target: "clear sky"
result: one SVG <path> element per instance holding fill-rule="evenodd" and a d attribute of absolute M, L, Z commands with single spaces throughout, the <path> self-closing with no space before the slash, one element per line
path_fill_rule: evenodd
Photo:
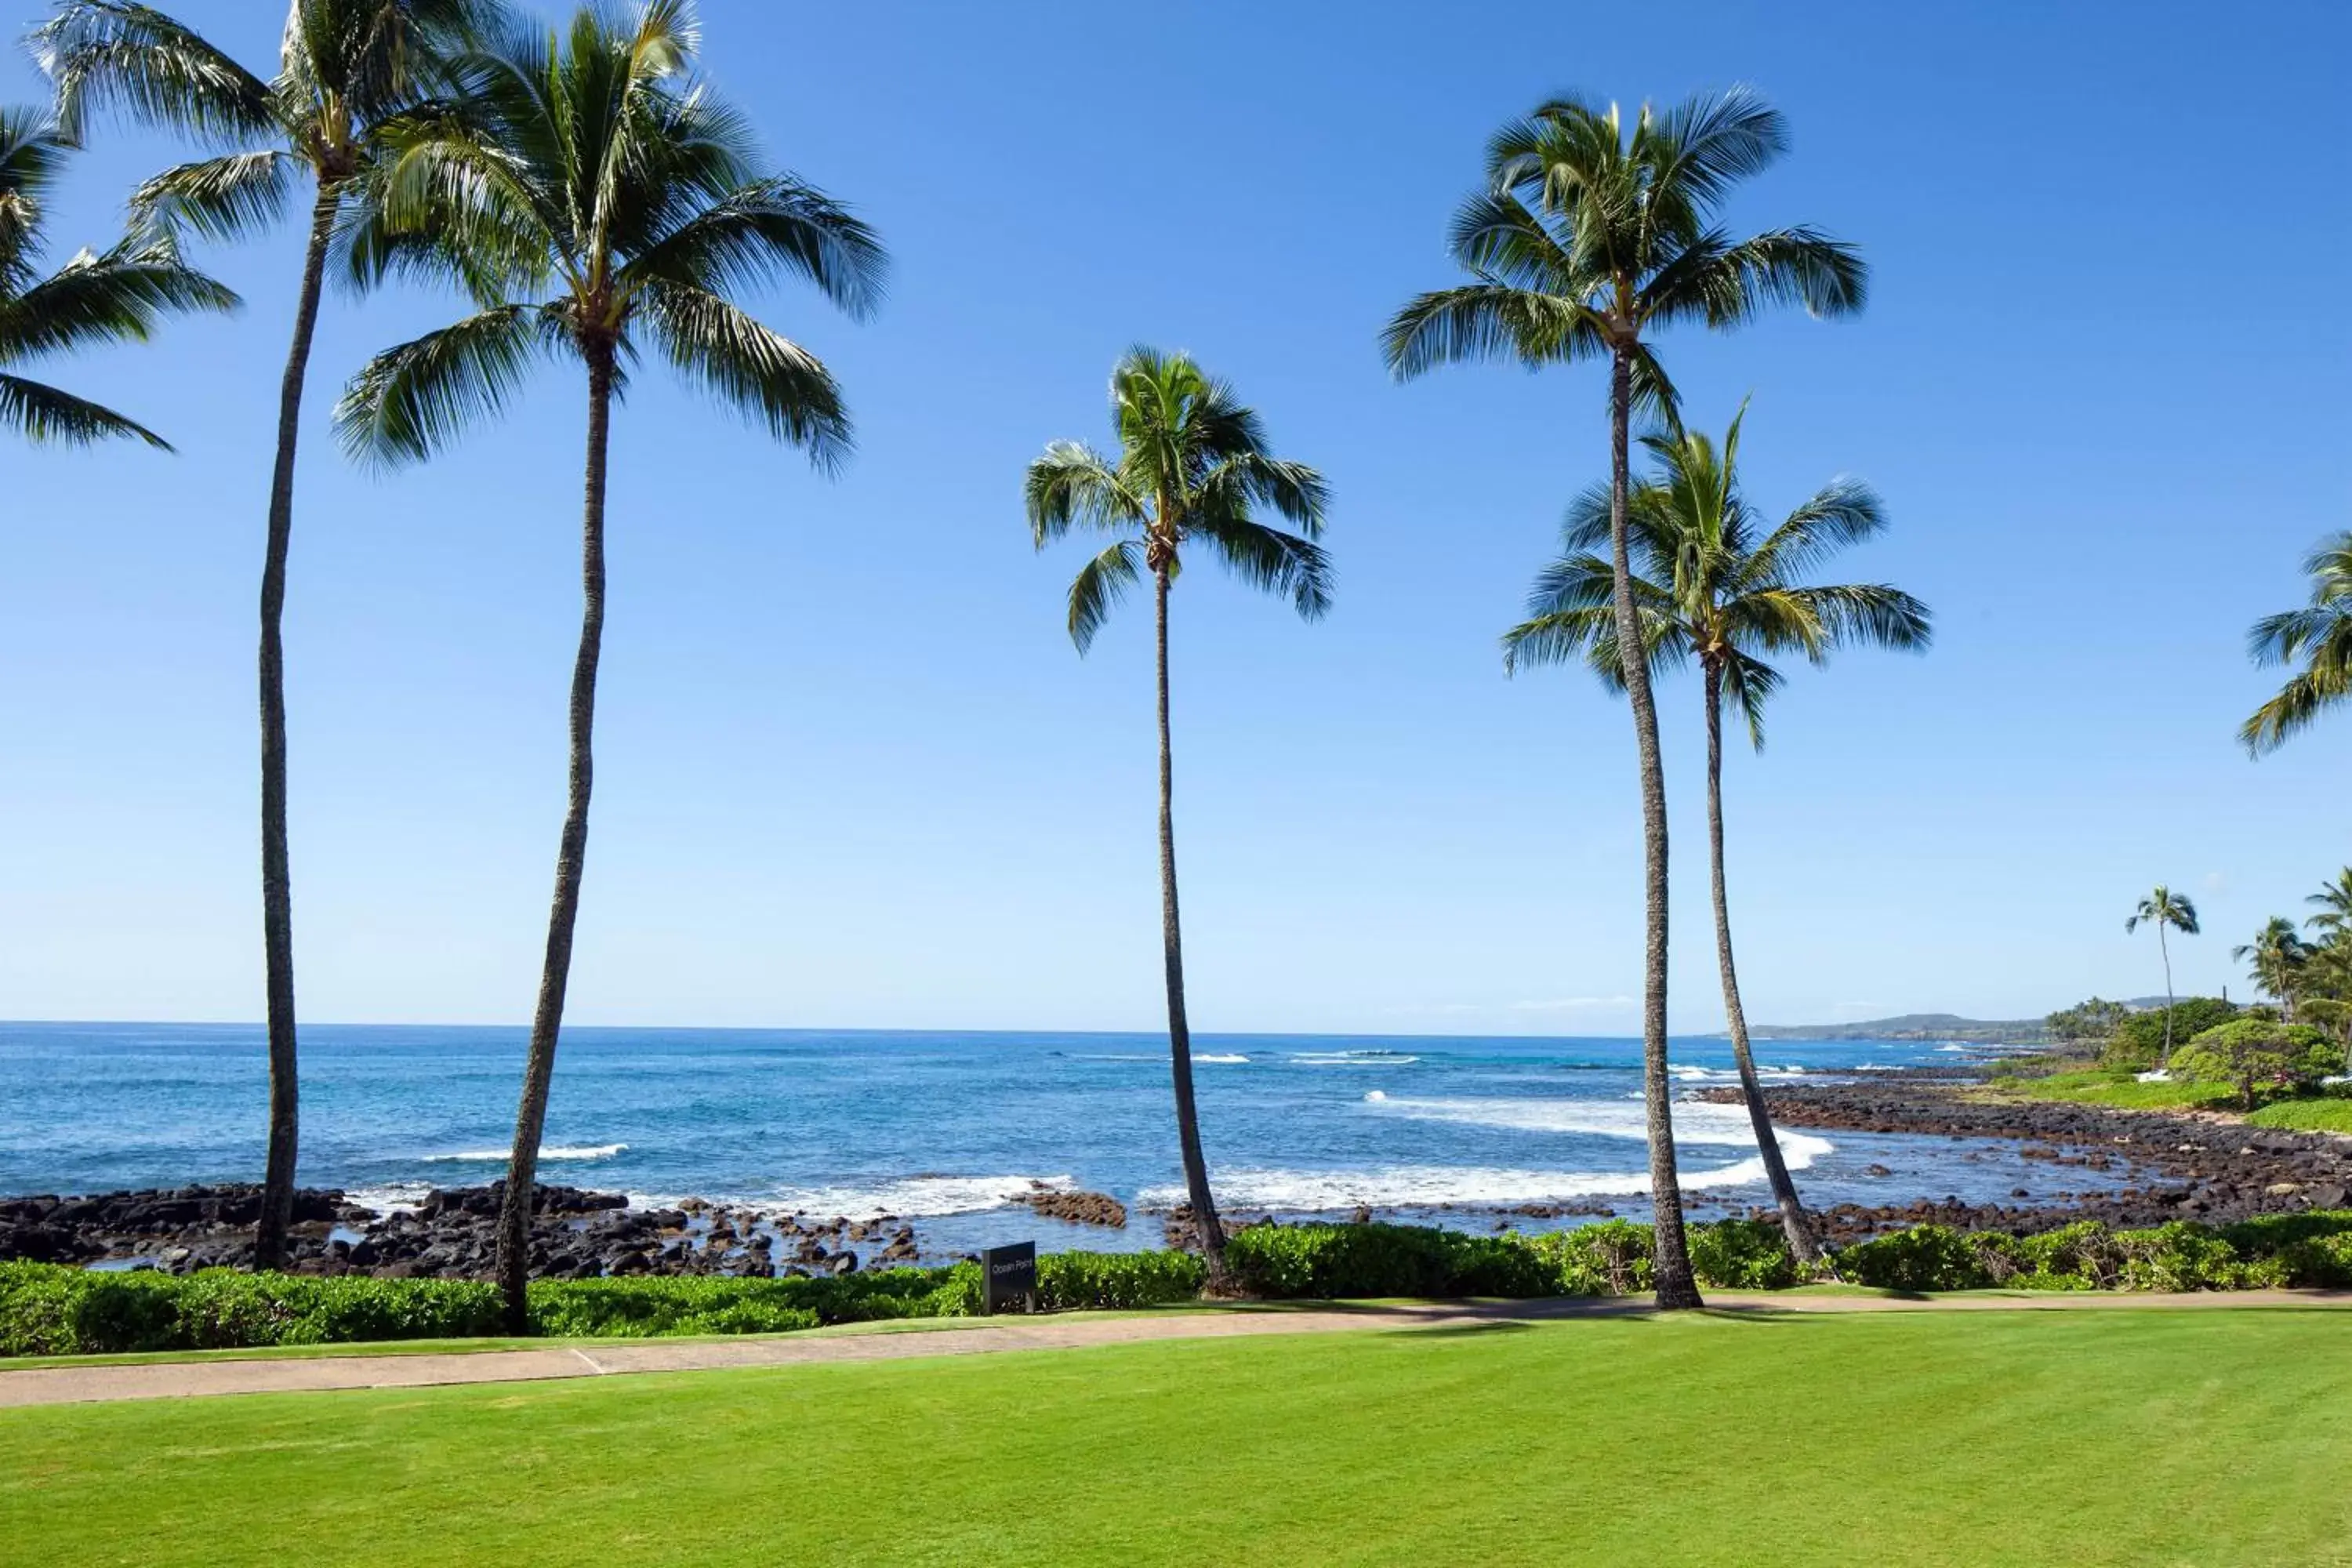
<path fill-rule="evenodd" d="M 1620 28 L 1588 6 L 704 4 L 708 68 L 789 167 L 860 209 L 894 251 L 892 298 L 865 326 L 787 287 L 754 302 L 844 379 L 862 450 L 832 482 L 648 367 L 617 420 L 595 814 L 570 1017 L 579 1023 L 1149 1028 L 1160 1022 L 1148 609 L 1137 602 L 1081 661 L 1060 624 L 1078 547 L 1033 554 L 1020 511 L 1022 466 L 1051 437 L 1106 439 L 1105 374 L 1130 342 L 1190 350 L 1264 411 L 1278 449 L 1328 474 L 1337 607 L 1316 626 L 1202 569 L 1176 595 L 1178 828 L 1196 1028 L 1623 1034 L 1639 988 L 1639 835 L 1626 715 L 1581 673 L 1502 674 L 1496 647 L 1572 492 L 1606 471 L 1602 374 L 1464 367 L 1391 385 L 1375 335 L 1412 293 L 1454 280 L 1442 236 L 1495 124 L 1559 89 L 1633 101 L 1748 80 L 1790 117 L 1794 153 L 1738 200 L 1737 226 L 1814 222 L 1864 247 L 1875 286 L 1864 317 L 1664 341 L 1691 418 L 1714 429 L 1752 392 L 1743 457 L 1751 497 L 1778 512 L 1839 472 L 1881 489 L 1895 528 L 1847 563 L 1935 606 L 1937 647 L 1792 675 L 1766 753 L 1727 764 L 1733 893 L 1751 1018 L 1790 1023 L 1930 1008 L 2000 1016 L 2161 988 L 2154 942 L 2122 931 L 2133 900 L 2160 879 L 2197 898 L 2209 934 L 2174 944 L 2181 989 L 2244 988 L 2226 951 L 2347 861 L 2352 714 L 2255 764 L 2231 732 L 2273 682 L 2242 658 L 2247 624 L 2301 599 L 2300 554 L 2351 518 L 2352 320 L 2340 309 L 2352 241 L 2352 14 L 2323 0 L 2268 6 L 1654 6 Z M 162 428 L 182 453 L 0 451 L 0 1016 L 250 1020 L 261 1013 L 252 643 L 269 446 L 299 239 L 205 253 L 248 308 L 56 373 Z M 325 416 L 365 355 L 457 313 L 425 291 L 329 300 L 313 368 L 288 620 L 299 1001 L 320 1020 L 520 1021 L 529 1016 L 562 800 L 564 695 L 576 626 L 581 380 L 551 370 L 509 418 L 428 468 L 379 479 L 340 458 Z M 1705 891 L 1699 712 L 1687 679 L 1661 693 L 1676 839 L 1675 1027 L 1721 1026 Z M 96 241 L 169 142 L 117 131 L 77 164 L 56 237 Z M 257 66 L 275 59 L 272 0 L 171 0 L 179 14 Z M 22 58 L 0 70 L 16 102 L 41 92 Z"/>

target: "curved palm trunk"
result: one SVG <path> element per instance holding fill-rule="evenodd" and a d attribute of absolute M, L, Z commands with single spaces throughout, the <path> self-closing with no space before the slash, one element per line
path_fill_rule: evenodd
<path fill-rule="evenodd" d="M 1705 669 L 1705 698 L 1707 735 L 1707 778 L 1712 896 L 1727 1018 L 1743 1096 L 1776 1205 L 1793 1257 L 1801 1264 L 1816 1260 L 1820 1251 L 1782 1154 L 1757 1076 L 1738 984 L 1727 906 L 1721 788 L 1721 679 L 1719 668 L 1711 663 Z"/>
<path fill-rule="evenodd" d="M 1172 1083 L 1187 1197 L 1207 1263 L 1211 1289 L 1225 1285 L 1224 1238 L 1209 1183 L 1199 1131 L 1183 985 L 1180 918 L 1172 828 L 1172 761 L 1168 650 L 1170 572 L 1164 561 L 1155 566 L 1157 703 L 1159 742 L 1159 847 L 1163 913 L 1163 945 Z"/>
<path fill-rule="evenodd" d="M 530 1221 L 536 1169 L 564 1003 L 583 871 L 593 776 L 592 737 L 596 678 L 601 650 L 605 579 L 604 538 L 609 422 L 614 368 L 612 350 L 606 346 L 589 354 L 589 410 L 583 542 L 583 616 L 571 692 L 569 789 L 542 972 L 528 1050 L 525 1077 L 499 1221 L 497 1268 L 509 1332 L 527 1333 Z"/>
<path fill-rule="evenodd" d="M 2173 1040 L 2175 1002 L 2166 932 L 2167 922 L 2160 914 L 2158 922 L 2160 955 L 2165 972 L 2167 1004 L 2162 1055 L 2158 1068 L 2168 1070 Z"/>
<path fill-rule="evenodd" d="M 1666 1039 L 1666 995 L 1668 945 L 1668 841 L 1662 763 L 1654 699 L 1632 593 L 1627 524 L 1631 395 L 1630 361 L 1621 346 L 1612 355 L 1612 540 L 1614 613 L 1621 654 L 1621 668 L 1634 718 L 1644 831 L 1646 927 L 1643 1026 L 1644 1105 L 1655 1237 L 1654 1284 L 1656 1303 L 1664 1310 L 1702 1306 L 1688 1258 L 1673 1135 Z"/>
<path fill-rule="evenodd" d="M 300 406 L 320 300 L 326 257 L 339 200 L 335 186 L 321 181 L 314 205 L 291 343 L 282 379 L 277 448 L 269 502 L 261 595 L 258 674 L 261 741 L 261 870 L 265 948 L 266 1011 L 270 1097 L 268 1146 L 255 1247 L 256 1268 L 284 1268 L 294 1198 L 299 1137 L 298 1040 L 294 992 L 289 835 L 286 713 L 281 624 L 285 601 Z"/>

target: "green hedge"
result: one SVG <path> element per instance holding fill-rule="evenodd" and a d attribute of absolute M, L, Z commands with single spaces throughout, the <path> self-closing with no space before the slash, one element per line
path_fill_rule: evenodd
<path fill-rule="evenodd" d="M 487 1281 L 325 1278 L 207 1270 L 183 1277 L 0 1262 L 0 1356 L 92 1353 L 497 1336 L 503 1327 L 497 1289 Z M 2184 1223 L 2119 1232 L 2088 1220 L 2028 1238 L 1927 1225 L 1857 1244 L 1836 1256 L 1838 1274 L 1861 1284 L 1913 1291 L 1979 1289 L 2182 1290 L 2292 1287 L 2352 1289 L 2352 1210 L 2263 1217 L 2218 1229 Z M 1230 1237 L 1227 1256 L 1241 1288 L 1266 1300 L 1638 1294 L 1652 1287 L 1653 1239 L 1648 1226 L 1615 1220 L 1542 1235 L 1474 1236 L 1426 1227 L 1383 1225 L 1255 1226 Z M 981 1281 L 974 1264 L 883 1270 L 836 1277 L 761 1279 L 644 1277 L 540 1281 L 530 1286 L 531 1328 L 540 1335 L 604 1337 L 781 1332 L 831 1323 L 977 1313 Z M 1064 1253 L 1039 1258 L 1039 1304 L 1047 1310 L 1147 1308 L 1195 1299 L 1205 1281 L 1202 1260 L 1184 1252 Z M 1734 1220 L 1689 1227 L 1692 1264 L 1711 1289 L 1780 1289 L 1801 1279 L 1775 1224 Z"/>

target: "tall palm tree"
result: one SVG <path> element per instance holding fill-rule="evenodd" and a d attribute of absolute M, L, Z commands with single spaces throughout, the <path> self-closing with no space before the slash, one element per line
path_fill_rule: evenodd
<path fill-rule="evenodd" d="M 1120 536 L 1081 567 L 1069 590 L 1066 627 L 1083 655 L 1117 602 L 1148 572 L 1153 584 L 1159 747 L 1159 836 L 1164 969 L 1173 1089 L 1187 1196 L 1214 1289 L 1224 1284 L 1223 1237 L 1200 1143 L 1185 1001 L 1173 830 L 1168 640 L 1169 601 L 1186 545 L 1198 543 L 1253 586 L 1286 596 L 1310 621 L 1328 609 L 1331 573 L 1319 540 L 1328 497 L 1323 479 L 1314 468 L 1272 457 L 1259 415 L 1239 403 L 1229 384 L 1207 376 L 1188 355 L 1137 347 L 1114 367 L 1110 386 L 1111 412 L 1120 447 L 1115 458 L 1074 441 L 1055 441 L 1028 468 L 1024 496 L 1034 542 L 1041 550 L 1077 525 Z M 1253 514 L 1268 509 L 1298 528 L 1296 535 L 1265 525 Z"/>
<path fill-rule="evenodd" d="M 1809 585 L 1801 575 L 1843 548 L 1865 541 L 1887 526 L 1879 499 L 1865 484 L 1841 479 L 1822 489 L 1776 526 L 1768 526 L 1744 499 L 1736 471 L 1744 405 L 1718 447 L 1703 433 L 1671 431 L 1644 437 L 1654 475 L 1627 498 L 1627 524 L 1636 569 L 1632 586 L 1647 666 L 1654 675 L 1696 659 L 1702 676 L 1706 731 L 1710 868 L 1720 974 L 1734 1056 L 1759 1152 L 1792 1253 L 1802 1262 L 1818 1258 L 1819 1248 L 1777 1141 L 1756 1071 L 1737 977 L 1727 896 L 1721 795 L 1722 712 L 1727 701 L 1745 722 L 1753 747 L 1763 748 L 1762 711 L 1784 678 L 1761 656 L 1796 651 L 1819 666 L 1843 645 L 1924 649 L 1931 637 L 1928 609 L 1910 595 L 1883 584 Z M 1623 662 L 1615 627 L 1613 563 L 1598 551 L 1612 540 L 1610 487 L 1599 485 L 1576 498 L 1563 524 L 1562 556 L 1539 575 L 1528 600 L 1528 618 L 1504 635 L 1506 668 L 1581 659 L 1612 689 L 1624 690 Z"/>
<path fill-rule="evenodd" d="M 269 1141 L 256 1242 L 257 1268 L 282 1267 L 292 1210 L 299 1136 L 299 1090 L 288 812 L 288 748 L 282 631 L 300 407 L 330 246 L 339 225 L 357 219 L 383 125 L 446 84 L 452 52 L 497 14 L 496 0 L 291 0 L 276 78 L 266 80 L 166 14 L 129 0 L 68 0 L 31 38 L 37 59 L 53 81 L 60 123 L 78 135 L 91 110 L 114 106 L 135 119 L 233 150 L 170 169 L 145 183 L 132 196 L 133 217 L 168 233 L 184 227 L 221 241 L 249 237 L 284 216 L 306 176 L 314 192 L 289 349 L 281 384 L 260 594 L 261 871 L 270 1100 Z"/>
<path fill-rule="evenodd" d="M 1728 330 L 1779 304 L 1800 303 L 1818 317 L 1853 314 L 1864 304 L 1867 272 L 1856 251 L 1809 226 L 1772 229 L 1735 242 L 1714 221 L 1729 193 L 1779 159 L 1789 140 L 1782 117 L 1748 89 L 1738 88 L 1660 112 L 1645 105 L 1629 128 L 1616 110 L 1561 98 L 1506 126 L 1489 142 L 1486 188 L 1465 203 L 1453 224 L 1450 250 L 1474 281 L 1417 297 L 1390 322 L 1382 343 L 1391 372 L 1402 380 L 1456 360 L 1515 360 L 1531 368 L 1605 357 L 1611 369 L 1612 599 L 1636 740 L 1645 842 L 1644 1092 L 1656 1242 L 1655 1291 L 1661 1307 L 1695 1307 L 1701 1301 L 1688 1263 L 1672 1135 L 1666 1055 L 1667 825 L 1654 699 L 1639 643 L 1625 523 L 1631 419 L 1637 402 L 1667 413 L 1675 396 L 1650 342 L 1657 330 L 1689 321 Z"/>
<path fill-rule="evenodd" d="M 0 107 L 0 422 L 37 443 L 80 444 L 124 437 L 169 451 L 168 442 L 126 415 L 14 372 L 18 365 L 101 343 L 147 341 L 164 314 L 191 310 L 234 310 L 240 301 L 229 289 L 185 266 L 171 237 L 136 231 L 101 254 L 85 249 L 46 277 L 40 270 L 47 199 L 75 143 L 39 112 L 20 107 Z"/>
<path fill-rule="evenodd" d="M 2193 904 L 2187 896 L 2172 892 L 2166 885 L 2158 884 L 2147 898 L 2141 900 L 2124 928 L 2129 934 L 2144 924 L 2153 925 L 2158 932 L 2165 973 L 2167 1003 L 2163 1050 L 2158 1068 L 2168 1068 L 2173 1043 L 2174 999 L 2166 931 L 2178 929 L 2185 935 L 2200 934 L 2199 918 Z"/>
<path fill-rule="evenodd" d="M 2249 633 L 2249 654 L 2258 665 L 2275 668 L 2302 660 L 2304 666 L 2242 726 L 2238 737 L 2254 756 L 2264 754 L 2315 721 L 2323 710 L 2352 700 L 2352 531 L 2325 540 L 2306 557 L 2303 568 L 2313 583 L 2308 605 L 2263 618 Z"/>
<path fill-rule="evenodd" d="M 2249 963 L 2252 978 L 2259 991 L 2279 1002 L 2284 1022 L 2293 1024 L 2303 972 L 2311 956 L 2292 919 L 2274 916 L 2264 924 L 2252 942 L 2231 948 L 2231 958 Z"/>
<path fill-rule="evenodd" d="M 360 265 L 436 271 L 464 284 L 480 308 L 476 314 L 380 354 L 354 377 L 336 413 L 348 448 L 387 464 L 424 459 L 504 405 L 535 360 L 557 356 L 583 369 L 587 395 L 583 561 L 583 617 L 571 689 L 569 789 L 541 976 L 499 1227 L 498 1270 L 511 1321 L 526 1323 L 530 1214 L 582 888 L 592 781 L 592 732 L 604 605 L 605 493 L 611 410 L 641 349 L 649 349 L 781 441 L 802 447 L 825 469 L 849 452 L 852 428 L 833 375 L 814 354 L 765 326 L 728 297 L 734 288 L 789 275 L 804 279 L 855 318 L 879 302 L 887 258 L 872 230 L 798 178 L 761 169 L 743 122 L 695 78 L 696 26 L 684 0 L 650 0 L 631 11 L 583 8 L 564 33 L 507 30 L 463 62 L 465 93 L 449 106 L 395 126 L 376 179 L 381 227 L 354 247 Z"/>

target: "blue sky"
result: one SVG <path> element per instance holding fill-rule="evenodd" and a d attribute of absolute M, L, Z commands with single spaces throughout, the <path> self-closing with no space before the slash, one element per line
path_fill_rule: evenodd
<path fill-rule="evenodd" d="M 1466 367 L 1391 385 L 1375 334 L 1412 293 L 1452 280 L 1442 234 L 1494 125 L 1559 89 L 1634 101 L 1749 80 L 1790 117 L 1793 155 L 1741 195 L 1735 225 L 1815 222 L 1865 248 L 1875 287 L 1864 317 L 1665 340 L 1692 419 L 1716 428 L 1752 392 L 1743 457 L 1752 498 L 1780 511 L 1839 472 L 1874 483 L 1895 526 L 1848 564 L 1929 601 L 1939 639 L 1927 658 L 1862 654 L 1790 681 L 1767 753 L 1727 765 L 1733 890 L 1751 1018 L 1795 1022 L 1928 1008 L 2003 1016 L 2160 987 L 2154 943 L 2122 932 L 2133 900 L 2161 879 L 2198 898 L 2210 934 L 2175 944 L 2181 988 L 2243 987 L 2226 951 L 2343 863 L 2352 715 L 2254 764 L 2231 737 L 2267 684 L 2242 656 L 2247 624 L 2301 597 L 2300 553 L 2351 520 L 2352 325 L 2336 308 L 2352 235 L 2352 19 L 2328 4 L 2282 5 L 2244 28 L 2204 7 L 1828 6 L 1675 5 L 1620 29 L 1577 7 L 950 5 L 705 3 L 709 73 L 758 123 L 780 163 L 858 206 L 895 253 L 892 299 L 864 326 L 788 288 L 755 304 L 835 367 L 857 416 L 861 453 L 833 482 L 652 372 L 617 420 L 597 795 L 571 1016 L 578 1023 L 1148 1028 L 1160 1022 L 1148 620 L 1136 605 L 1081 661 L 1060 626 L 1077 548 L 1034 555 L 1019 511 L 1021 468 L 1051 437 L 1106 438 L 1105 374 L 1131 341 L 1191 350 L 1264 411 L 1279 449 L 1328 474 L 1338 605 L 1317 626 L 1202 570 L 1176 596 L 1179 833 L 1196 1028 L 1391 1032 L 1625 1033 L 1639 986 L 1639 837 L 1625 714 L 1580 674 L 1502 675 L 1496 649 L 1570 495 L 1605 468 L 1601 374 Z M 251 645 L 268 449 L 298 237 L 205 253 L 248 308 L 56 373 L 163 428 L 182 453 L 6 451 L 0 581 L 0 1014 L 28 1017 L 250 1019 L 260 1013 Z M 325 415 L 365 355 L 457 313 L 425 291 L 330 300 L 313 367 L 289 616 L 299 999 L 320 1020 L 513 1021 L 529 1016 L 562 802 L 564 690 L 577 622 L 578 376 L 549 372 L 509 418 L 428 468 L 380 478 L 342 461 Z M 1705 891 L 1698 711 L 1685 682 L 1662 692 L 1676 839 L 1675 1027 L 1720 1027 Z M 95 241 L 169 143 L 117 131 L 78 163 L 55 237 Z M 257 64 L 274 47 L 278 10 L 262 0 L 176 0 L 178 13 Z M 22 63 L 5 68 L 11 101 L 40 92 Z"/>

